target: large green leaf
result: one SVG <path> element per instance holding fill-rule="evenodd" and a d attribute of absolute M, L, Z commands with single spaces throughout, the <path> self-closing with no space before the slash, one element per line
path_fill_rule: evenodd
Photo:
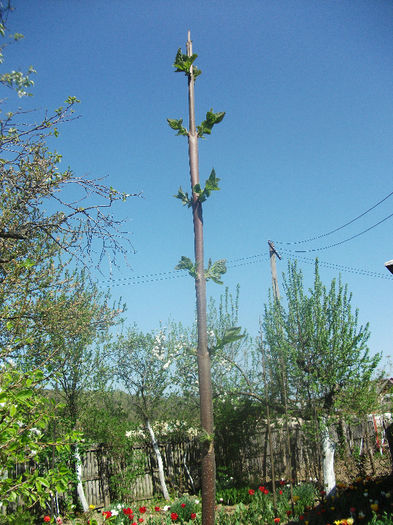
<path fill-rule="evenodd" d="M 171 119 L 167 118 L 167 121 L 169 125 L 173 130 L 178 131 L 177 135 L 182 135 L 187 137 L 188 133 L 187 129 L 182 126 L 183 119 Z"/>
<path fill-rule="evenodd" d="M 176 265 L 175 270 L 187 270 L 190 275 L 194 278 L 196 278 L 197 277 L 196 268 L 195 264 L 191 261 L 191 259 L 185 256 L 182 256 L 178 264 Z"/>
<path fill-rule="evenodd" d="M 223 119 L 225 115 L 225 112 L 214 113 L 212 108 L 206 113 L 206 119 L 197 127 L 198 135 L 201 139 L 205 134 L 210 135 L 214 125 L 220 123 Z"/>
<path fill-rule="evenodd" d="M 208 179 L 207 179 L 205 183 L 205 187 L 202 191 L 200 184 L 196 184 L 193 189 L 193 193 L 197 195 L 200 202 L 204 202 L 210 195 L 211 191 L 216 191 L 220 190 L 218 183 L 220 179 L 216 177 L 215 169 L 213 168 Z"/>
<path fill-rule="evenodd" d="M 191 67 L 198 55 L 194 54 L 190 57 L 182 52 L 180 47 L 177 52 L 173 66 L 177 72 L 184 72 L 188 77 L 191 73 Z M 193 73 L 194 79 L 201 74 L 201 70 L 193 66 Z"/>
<path fill-rule="evenodd" d="M 241 327 L 231 327 L 226 329 L 222 337 L 223 338 L 216 337 L 216 343 L 214 347 L 210 349 L 210 354 L 212 354 L 218 350 L 223 349 L 227 345 L 232 343 L 245 337 L 245 333 L 241 334 Z"/>
<path fill-rule="evenodd" d="M 208 267 L 205 271 L 205 276 L 206 280 L 212 279 L 216 284 L 223 284 L 223 282 L 220 277 L 227 272 L 226 263 L 226 259 L 221 259 L 213 263 L 209 260 Z"/>

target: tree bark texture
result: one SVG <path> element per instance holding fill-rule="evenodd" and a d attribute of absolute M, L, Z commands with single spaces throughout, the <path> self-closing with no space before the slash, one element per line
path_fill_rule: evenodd
<path fill-rule="evenodd" d="M 214 431 L 212 396 L 211 365 L 207 342 L 206 293 L 206 281 L 204 271 L 204 251 L 202 205 L 193 189 L 199 182 L 198 137 L 195 122 L 194 78 L 191 65 L 191 73 L 188 78 L 189 124 L 188 142 L 189 150 L 189 159 L 191 186 L 193 197 L 192 211 L 193 215 L 194 237 L 194 246 L 196 270 L 195 286 L 196 296 L 198 340 L 198 351 L 197 349 L 201 425 L 206 437 L 202 443 L 202 525 L 214 525 L 215 517 L 215 460 L 213 435 Z M 192 44 L 188 33 L 187 52 L 188 56 L 192 56 Z"/>

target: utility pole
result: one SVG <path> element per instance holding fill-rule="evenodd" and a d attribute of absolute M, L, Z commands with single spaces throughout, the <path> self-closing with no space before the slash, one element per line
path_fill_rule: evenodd
<path fill-rule="evenodd" d="M 276 255 L 281 261 L 281 257 L 276 250 L 272 241 L 268 240 L 269 252 L 272 277 L 273 288 L 273 292 L 275 300 L 280 300 L 280 297 L 277 277 L 276 260 Z"/>
<path fill-rule="evenodd" d="M 287 475 L 290 486 L 290 490 L 292 509 L 294 513 L 293 490 L 292 470 L 291 461 L 290 432 L 288 418 L 288 405 L 287 392 L 286 367 L 281 350 L 280 352 L 281 378 L 283 391 L 285 418 L 286 444 L 287 453 L 286 454 L 287 471 Z M 273 292 L 275 303 L 280 303 L 280 296 L 277 276 L 276 259 L 276 255 L 281 261 L 281 257 L 274 247 L 273 241 L 268 240 L 272 280 Z"/>
<path fill-rule="evenodd" d="M 269 408 L 268 388 L 266 370 L 266 358 L 263 340 L 262 327 L 260 325 L 260 348 L 262 355 L 262 368 L 264 388 L 265 401 L 266 409 L 266 419 L 268 435 L 269 450 L 271 467 L 272 492 L 273 496 L 273 502 L 274 512 L 277 513 L 277 497 L 276 493 L 275 470 L 275 464 L 273 443 L 273 439 L 271 429 L 270 406 Z"/>

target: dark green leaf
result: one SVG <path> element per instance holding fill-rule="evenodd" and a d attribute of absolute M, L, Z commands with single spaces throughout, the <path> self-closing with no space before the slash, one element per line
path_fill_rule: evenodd
<path fill-rule="evenodd" d="M 227 329 L 226 329 L 224 334 L 222 338 L 220 338 L 216 337 L 216 344 L 212 350 L 213 351 L 215 351 L 221 349 L 228 344 L 230 344 L 245 337 L 245 334 L 241 334 L 241 327 L 232 327 Z"/>
<path fill-rule="evenodd" d="M 178 194 L 174 195 L 175 198 L 177 198 L 182 201 L 182 204 L 187 206 L 190 207 L 192 206 L 192 200 L 189 198 L 188 193 L 183 191 L 181 187 L 180 187 L 178 191 Z"/>
<path fill-rule="evenodd" d="M 218 183 L 220 180 L 220 178 L 217 178 L 216 175 L 214 168 L 213 168 L 208 179 L 207 180 L 205 184 L 205 189 L 211 191 L 215 191 L 220 190 Z"/>
<path fill-rule="evenodd" d="M 194 54 L 190 57 L 182 52 L 180 47 L 177 52 L 173 66 L 177 72 L 184 72 L 188 76 L 190 75 L 190 71 L 191 67 L 196 59 L 198 55 Z M 194 79 L 201 74 L 200 70 L 194 66 L 193 69 L 193 73 Z"/>
<path fill-rule="evenodd" d="M 221 112 L 215 113 L 214 114 L 213 109 L 209 110 L 206 115 L 206 119 L 202 122 L 200 126 L 197 126 L 198 136 L 202 138 L 204 134 L 211 134 L 211 131 L 214 125 L 220 123 L 223 119 L 225 115 L 225 112 Z"/>
<path fill-rule="evenodd" d="M 201 195 L 202 191 L 200 184 L 199 183 L 194 186 L 193 191 L 194 193 L 199 195 L 200 193 Z"/>
<path fill-rule="evenodd" d="M 182 135 L 187 136 L 188 134 L 187 130 L 182 125 L 183 119 L 169 119 L 168 117 L 167 121 L 170 127 L 174 130 L 178 131 L 177 135 Z"/>
<path fill-rule="evenodd" d="M 221 276 L 226 273 L 227 270 L 226 265 L 226 261 L 225 259 L 221 259 L 212 264 L 210 259 L 209 264 L 207 270 L 205 270 L 205 276 L 206 280 L 212 279 L 216 284 L 224 284 L 221 280 Z"/>
<path fill-rule="evenodd" d="M 190 275 L 195 278 L 196 278 L 197 274 L 196 273 L 196 268 L 192 261 L 188 257 L 184 256 L 182 256 L 179 262 L 175 268 L 175 270 L 187 270 Z"/>

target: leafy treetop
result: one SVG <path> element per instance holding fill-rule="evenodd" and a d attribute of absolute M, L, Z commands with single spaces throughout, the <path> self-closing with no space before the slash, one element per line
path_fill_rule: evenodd
<path fill-rule="evenodd" d="M 196 68 L 193 64 L 196 59 L 198 55 L 193 53 L 190 58 L 187 54 L 183 54 L 180 47 L 177 52 L 173 66 L 175 68 L 175 72 L 184 72 L 186 76 L 190 77 L 191 75 L 195 78 L 199 76 L 202 72 L 200 69 Z"/>

